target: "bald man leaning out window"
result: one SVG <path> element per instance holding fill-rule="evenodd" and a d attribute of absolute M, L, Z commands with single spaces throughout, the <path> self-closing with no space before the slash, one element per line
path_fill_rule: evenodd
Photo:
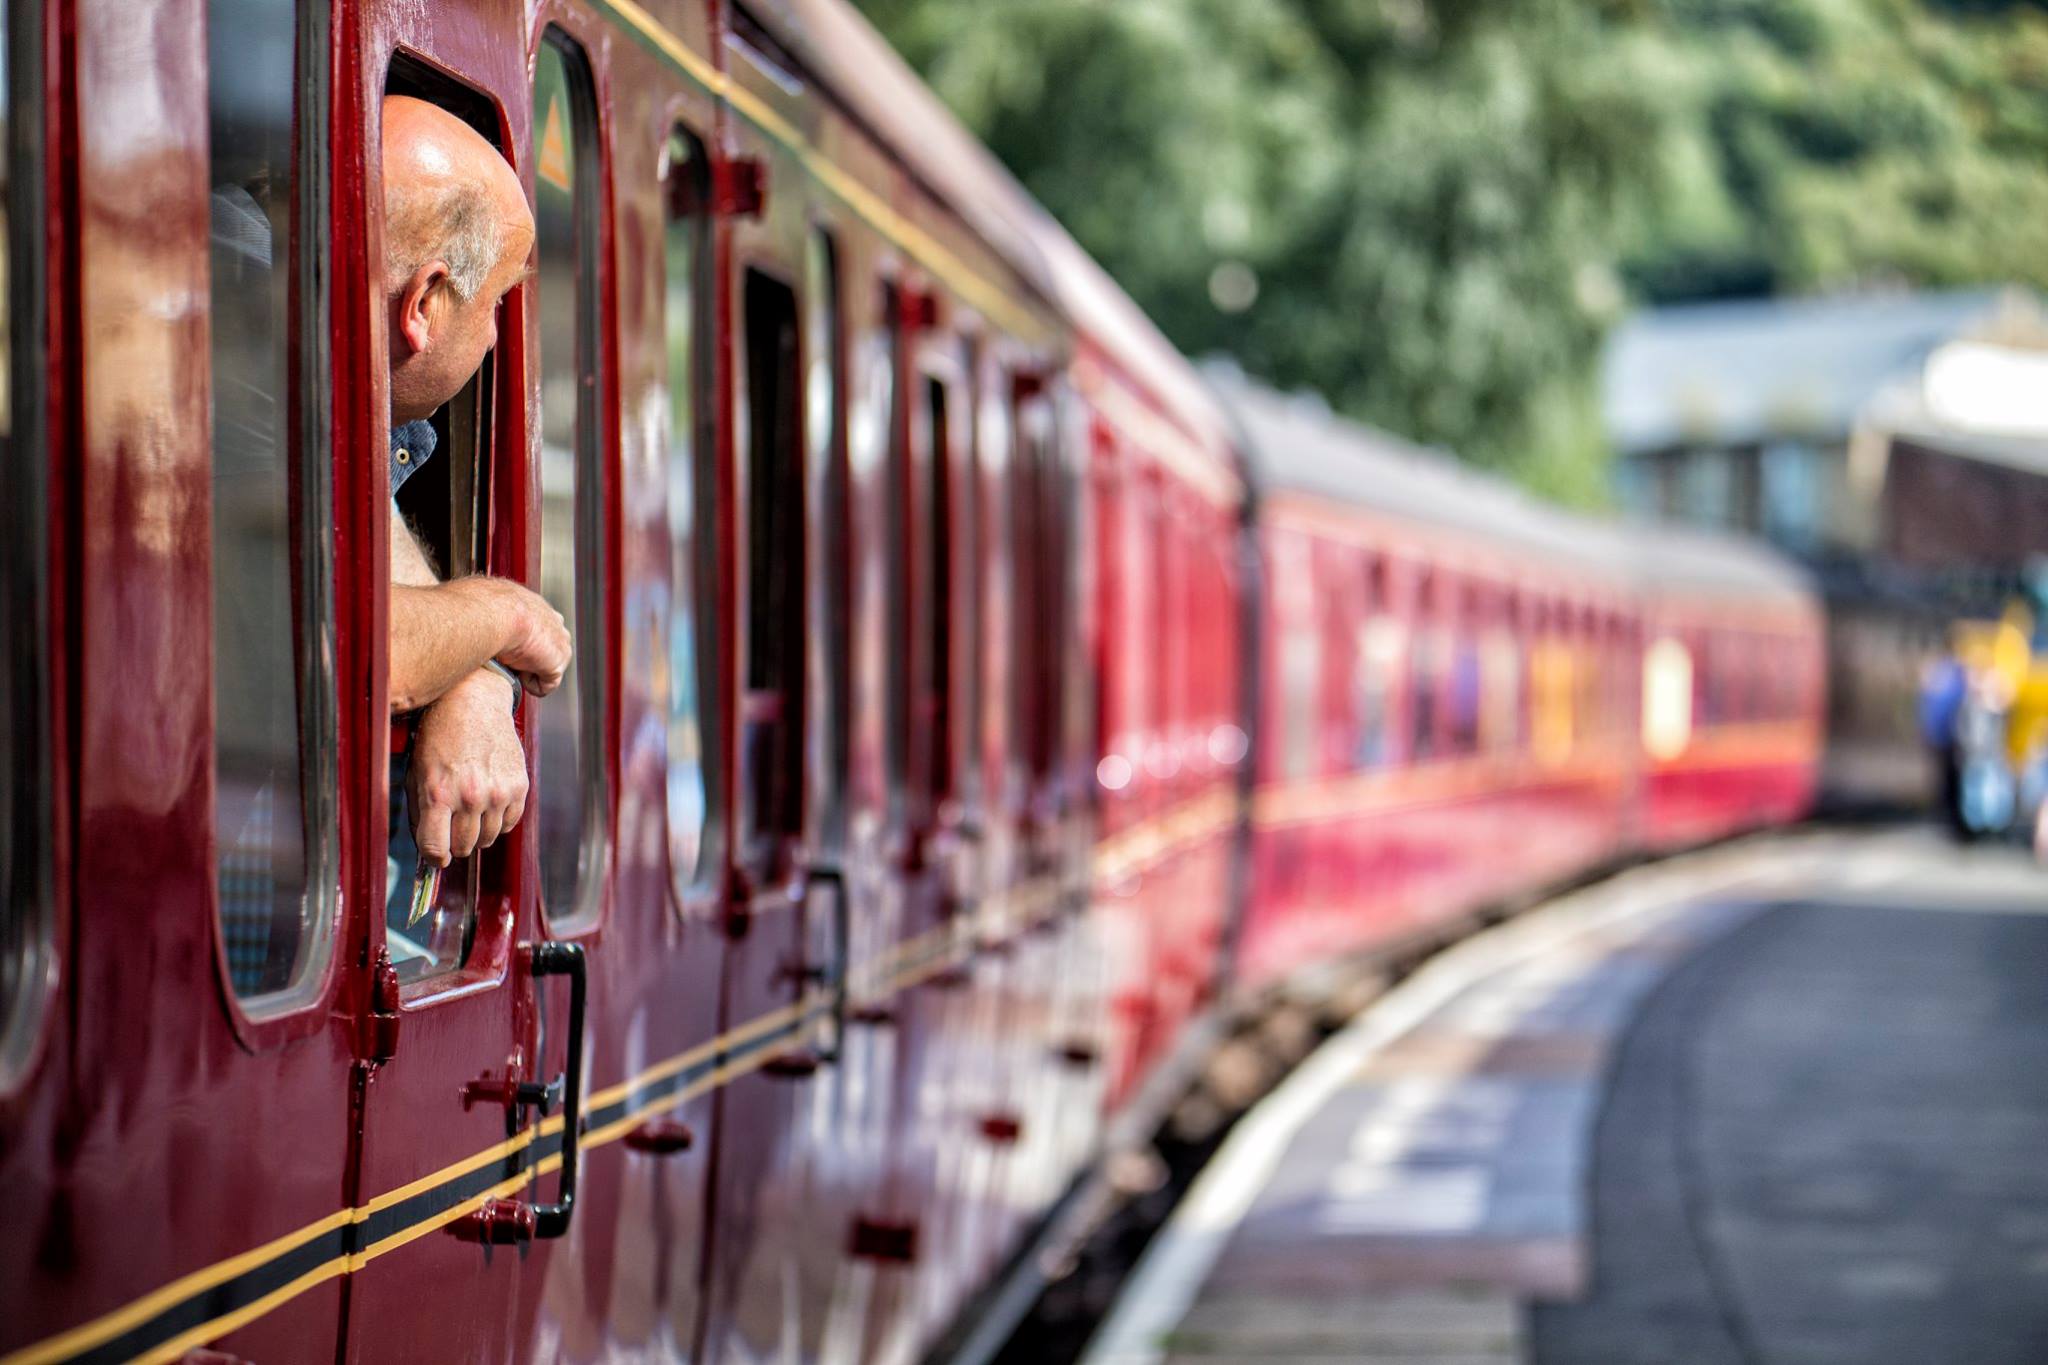
<path fill-rule="evenodd" d="M 513 712 L 517 690 L 508 673 L 535 696 L 557 688 L 572 659 L 571 639 L 562 617 L 541 596 L 509 580 L 478 575 L 441 583 L 393 504 L 391 518 L 389 684 L 393 714 L 421 710 L 407 780 L 415 839 L 422 857 L 439 865 L 491 844 L 522 816 L 529 784 Z M 469 381 L 496 340 L 497 305 L 526 275 L 536 232 L 523 190 L 510 165 L 470 126 L 426 101 L 393 95 L 383 103 L 384 284 L 389 312 L 392 488 L 393 492 L 433 454 L 435 434 L 427 419 Z"/>

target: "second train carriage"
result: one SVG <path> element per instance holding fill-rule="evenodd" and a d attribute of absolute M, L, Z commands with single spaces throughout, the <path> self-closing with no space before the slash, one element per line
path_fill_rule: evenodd
<path fill-rule="evenodd" d="M 1240 393 L 1234 421 L 1135 309 L 837 0 L 701 1 L 5 0 L 8 65 L 7 750 L 0 1155 L 14 1233 L 0 1250 L 0 1360 L 173 1359 L 202 1346 L 234 1360 L 908 1359 L 931 1345 L 1088 1163 L 1109 1120 L 1135 1115 L 1193 1017 L 1234 995 L 1635 847 L 1793 814 L 1806 791 L 1800 726 L 1815 697 L 1798 584 L 1700 552 L 1667 586 L 1621 534 L 1547 516 L 1491 486 Z M 520 830 L 454 874 L 423 933 L 384 918 L 392 729 L 385 712 L 385 327 L 372 287 L 382 242 L 378 101 L 392 89 L 443 102 L 501 147 L 529 186 L 540 228 L 536 279 L 510 297 L 483 374 L 438 420 L 444 453 L 403 494 L 444 567 L 521 577 L 560 604 L 579 637 L 575 683 L 525 712 L 535 792 Z M 1666 638 L 1684 649 L 1694 701 L 1675 752 L 1643 762 L 1637 711 L 1645 658 Z M 576 1127 L 514 1087 L 563 1077 L 580 1038 Z M 583 987 L 535 974 L 553 944 L 582 948 Z M 573 1166 L 574 1206 L 530 1239 Z"/>

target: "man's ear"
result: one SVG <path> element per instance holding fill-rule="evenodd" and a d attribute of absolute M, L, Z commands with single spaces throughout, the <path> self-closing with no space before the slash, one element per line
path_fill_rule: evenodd
<path fill-rule="evenodd" d="M 417 354 L 429 349 L 446 307 L 451 286 L 451 273 L 446 261 L 435 259 L 423 264 L 408 278 L 399 294 L 395 327 L 411 352 Z"/>

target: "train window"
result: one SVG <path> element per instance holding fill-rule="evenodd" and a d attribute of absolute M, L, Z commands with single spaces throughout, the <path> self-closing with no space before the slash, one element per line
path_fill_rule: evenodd
<path fill-rule="evenodd" d="M 21 1075 L 28 1062 L 53 963 L 49 714 L 44 693 L 48 623 L 46 449 L 38 431 L 37 345 L 42 315 L 38 253 L 39 229 L 39 171 L 32 160 L 17 177 L 10 149 L 40 142 L 38 4 L 0 5 L 0 181 L 0 235 L 7 253 L 0 283 L 0 443 L 0 583 L 0 637 L 13 643 L 9 658 L 0 671 L 0 772 L 10 776 L 0 783 L 0 1089 Z"/>
<path fill-rule="evenodd" d="M 816 625 L 808 661 L 807 691 L 813 710 L 807 719 L 809 792 L 815 834 L 822 845 L 836 848 L 845 838 L 848 741 L 850 633 L 848 506 L 845 419 L 842 397 L 846 360 L 840 313 L 838 255 L 830 233 L 817 228 L 807 242 L 805 274 L 805 446 L 807 495 L 812 512 L 809 550 L 810 616 Z"/>
<path fill-rule="evenodd" d="M 1005 514 L 1015 493 L 1010 480 L 1013 428 L 1006 390 L 1011 382 L 1000 363 L 984 351 L 979 369 L 981 389 L 977 404 L 977 502 L 980 530 L 981 590 L 976 612 L 981 640 L 981 701 L 975 720 L 984 803 L 1004 806 L 1013 796 L 1009 766 L 1015 752 L 1010 743 L 1009 718 L 1014 685 L 1014 600 L 1007 588 L 1014 556 L 1014 518 Z"/>
<path fill-rule="evenodd" d="M 754 845 L 794 835 L 800 830 L 802 802 L 804 623 L 804 546 L 798 307 L 790 287 L 757 270 L 745 272 L 742 303 L 745 330 L 744 375 L 748 572 L 748 626 L 741 759 L 749 800 L 744 844 L 756 857 L 780 858 L 785 850 Z"/>
<path fill-rule="evenodd" d="M 1036 630 L 1047 646 L 1039 655 L 1039 674 L 1034 693 L 1039 718 L 1036 724 L 1039 745 L 1034 757 L 1033 774 L 1051 786 L 1048 796 L 1056 811 L 1065 798 L 1065 784 L 1055 779 L 1065 741 L 1067 671 L 1071 662 L 1066 643 L 1078 637 L 1070 627 L 1072 611 L 1069 569 L 1076 553 L 1070 533 L 1074 512 L 1072 472 L 1063 466 L 1057 416 L 1049 402 L 1039 463 L 1037 527 L 1040 540 L 1037 587 L 1034 598 L 1038 614 Z M 1081 448 L 1078 438 L 1071 448 Z"/>
<path fill-rule="evenodd" d="M 950 744 L 954 769 L 954 795 L 978 809 L 982 793 L 981 753 L 975 719 L 981 714 L 983 682 L 981 594 L 984 580 L 981 556 L 986 529 L 981 513 L 979 463 L 981 455 L 975 424 L 976 411 L 971 362 L 965 380 L 955 390 L 961 410 L 956 416 L 957 456 L 948 456 L 949 509 L 954 520 L 953 561 L 956 580 L 951 610 L 956 617 L 950 640 L 954 691 L 948 710 Z"/>
<path fill-rule="evenodd" d="M 602 759 L 605 559 L 599 275 L 601 215 L 595 102 L 587 61 L 573 41 L 550 27 L 540 47 L 535 72 L 534 119 L 541 409 L 540 496 L 540 590 L 571 624 L 577 657 L 556 692 L 537 702 L 538 757 L 532 785 L 539 812 L 539 857 L 543 902 L 552 928 L 588 927 L 599 914 L 607 827 L 607 777 Z"/>
<path fill-rule="evenodd" d="M 496 357 L 487 352 L 476 374 L 431 418 L 437 441 L 433 458 L 404 481 L 392 498 L 416 544 L 440 576 L 451 579 L 487 570 L 491 463 L 489 429 Z M 392 767 L 385 942 L 400 980 L 407 983 L 460 968 L 469 956 L 477 930 L 481 864 L 467 859 L 442 879 L 440 895 L 425 918 L 415 918 L 412 907 L 418 851 L 412 837 L 405 778 L 406 757 Z M 487 97 L 402 54 L 393 60 L 386 91 L 426 100 L 456 115 L 490 141 L 496 130 L 495 108 Z M 385 186 L 383 210 L 388 217 L 401 211 L 392 186 Z"/>
<path fill-rule="evenodd" d="M 234 73 L 209 91 L 211 321 L 214 806 L 218 916 L 232 990 L 252 1013 L 270 1014 L 305 1003 L 323 981 L 332 943 L 336 822 L 332 771 L 334 703 L 329 474 L 321 429 L 324 330 L 315 263 L 293 245 L 320 237 L 305 228 L 304 178 L 294 157 L 295 55 L 301 47 L 296 9 L 251 0 L 209 0 L 207 18 L 211 70 Z M 304 137 L 309 156 L 322 139 Z"/>
<path fill-rule="evenodd" d="M 954 589 L 952 490 L 952 420 L 946 383 L 927 375 L 922 384 L 928 435 L 925 506 L 929 531 L 927 538 L 927 675 L 922 685 L 919 725 L 925 736 L 921 794 L 936 803 L 953 794 L 955 777 L 951 709 L 953 679 Z"/>
<path fill-rule="evenodd" d="M 1010 705 L 1016 756 L 1029 791 L 1029 778 L 1040 772 L 1041 739 L 1038 730 L 1037 683 L 1045 642 L 1038 636 L 1037 603 L 1040 590 L 1038 564 L 1042 554 L 1039 537 L 1038 477 L 1047 441 L 1050 415 L 1034 377 L 1020 375 L 1013 383 L 1016 442 L 1009 483 L 1011 569 L 1009 609 L 1011 613 Z"/>
<path fill-rule="evenodd" d="M 668 400 L 666 469 L 669 546 L 669 589 L 666 627 L 667 815 L 672 876 L 679 888 L 697 879 L 703 866 L 706 837 L 714 817 L 717 786 L 708 780 L 710 748 L 717 740 L 717 727 L 703 724 L 701 698 L 716 695 L 714 659 L 705 647 L 714 636 L 701 630 L 709 584 L 713 581 L 711 536 L 698 534 L 698 512 L 708 480 L 707 406 L 701 401 L 711 349 L 703 344 L 709 300 L 705 210 L 709 171 L 702 145 L 685 130 L 676 129 L 665 146 L 662 165 L 667 205 L 663 245 L 663 318 Z"/>
<path fill-rule="evenodd" d="M 1417 583 L 1414 601 L 1414 631 L 1410 652 L 1411 673 L 1409 708 L 1410 737 L 1409 756 L 1417 762 L 1437 756 L 1441 748 L 1438 735 L 1441 710 L 1441 687 L 1447 642 L 1441 617 L 1441 604 L 1434 578 L 1426 574 Z"/>
<path fill-rule="evenodd" d="M 1353 745 L 1351 764 L 1355 769 L 1377 768 L 1390 761 L 1392 738 L 1388 721 L 1400 662 L 1401 636 L 1399 624 L 1389 610 L 1386 559 L 1374 555 L 1368 568 L 1362 594 L 1362 608 L 1353 642 L 1352 679 Z"/>
<path fill-rule="evenodd" d="M 914 640 L 910 563 L 907 542 L 912 523 L 906 514 L 908 452 L 904 448 L 906 398 L 900 388 L 904 359 L 904 300 L 896 287 L 886 284 L 881 292 L 887 347 L 886 388 L 878 382 L 873 399 L 886 422 L 886 436 L 874 442 L 882 467 L 884 589 L 887 650 L 883 664 L 885 705 L 885 783 L 892 817 L 901 817 L 906 782 L 912 772 L 912 729 L 914 676 L 909 666 Z"/>

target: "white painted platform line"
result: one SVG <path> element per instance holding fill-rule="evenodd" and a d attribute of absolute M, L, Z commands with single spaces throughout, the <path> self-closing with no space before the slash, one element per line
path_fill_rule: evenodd
<path fill-rule="evenodd" d="M 1297 1134 L 1376 1055 L 1483 981 L 1605 928 L 1656 910 L 1671 911 L 1760 882 L 1805 872 L 1813 865 L 1810 840 L 1799 839 L 1764 848 L 1727 848 L 1628 874 L 1519 917 L 1448 950 L 1403 982 L 1315 1052 L 1238 1124 L 1147 1251 L 1083 1357 L 1083 1365 L 1159 1365 L 1170 1335 L 1192 1307 L 1217 1260 Z M 1447 1190 L 1438 1217 L 1449 1217 L 1460 1201 L 1457 1192 Z"/>

